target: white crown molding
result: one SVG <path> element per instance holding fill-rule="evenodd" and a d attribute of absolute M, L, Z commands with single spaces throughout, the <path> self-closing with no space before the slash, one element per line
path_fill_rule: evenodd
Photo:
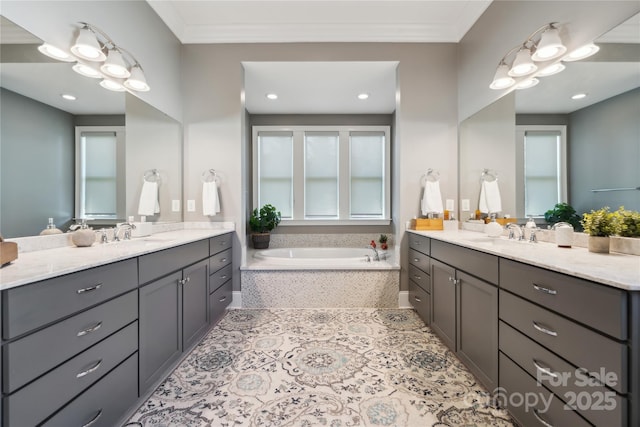
<path fill-rule="evenodd" d="M 146 0 L 151 7 L 167 26 L 182 43 L 186 43 L 183 40 L 187 25 L 182 19 L 174 1 L 158 0 Z"/>

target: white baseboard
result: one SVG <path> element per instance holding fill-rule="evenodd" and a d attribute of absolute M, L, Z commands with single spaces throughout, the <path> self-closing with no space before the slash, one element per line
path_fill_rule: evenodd
<path fill-rule="evenodd" d="M 227 308 L 230 309 L 237 309 L 242 308 L 242 295 L 240 291 L 233 291 L 232 296 L 232 301 Z"/>
<path fill-rule="evenodd" d="M 409 301 L 409 292 L 407 291 L 399 291 L 398 302 L 398 307 L 402 309 L 406 309 L 413 308 Z"/>

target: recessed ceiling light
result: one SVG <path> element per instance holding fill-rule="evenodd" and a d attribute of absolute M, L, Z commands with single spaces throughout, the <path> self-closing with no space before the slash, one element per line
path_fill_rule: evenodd
<path fill-rule="evenodd" d="M 266 98 L 270 100 L 274 100 L 278 99 L 278 95 L 274 93 L 267 93 L 266 96 Z"/>
<path fill-rule="evenodd" d="M 365 100 L 369 98 L 369 94 L 367 93 L 361 93 L 356 97 L 361 100 Z"/>
<path fill-rule="evenodd" d="M 572 96 L 572 97 L 570 98 L 575 100 L 584 98 L 588 95 L 585 93 L 580 93 Z"/>
<path fill-rule="evenodd" d="M 77 99 L 74 95 L 68 94 L 62 94 L 61 97 L 67 100 L 73 101 Z"/>

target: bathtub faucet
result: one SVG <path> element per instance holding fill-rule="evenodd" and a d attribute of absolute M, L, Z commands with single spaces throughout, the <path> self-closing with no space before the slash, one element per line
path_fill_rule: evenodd
<path fill-rule="evenodd" d="M 374 261 L 380 261 L 379 253 L 378 253 L 377 249 L 373 245 L 369 245 L 369 248 L 373 250 L 374 254 Z"/>

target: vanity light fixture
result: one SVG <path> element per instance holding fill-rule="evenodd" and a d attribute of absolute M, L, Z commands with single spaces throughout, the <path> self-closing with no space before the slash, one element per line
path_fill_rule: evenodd
<path fill-rule="evenodd" d="M 538 78 L 532 77 L 534 78 L 529 78 L 522 81 L 518 83 L 515 87 L 518 90 L 523 89 L 527 89 L 536 86 L 539 82 Z"/>
<path fill-rule="evenodd" d="M 580 47 L 572 51 L 561 60 L 568 62 L 577 61 L 588 57 L 593 55 L 599 51 L 600 47 L 592 43 L 588 44 Z"/>
<path fill-rule="evenodd" d="M 535 86 L 534 75 L 545 76 L 547 72 L 547 67 L 537 74 L 539 66 L 535 62 L 547 62 L 562 56 L 567 50 L 562 42 L 556 22 L 552 22 L 539 28 L 526 38 L 522 44 L 513 48 L 503 56 L 499 63 L 490 88 L 498 90 L 510 88 L 516 84 L 519 89 Z M 553 70 L 553 74 L 562 71 L 561 67 Z M 511 62 L 507 60 L 515 53 L 515 56 Z M 526 78 L 521 82 L 516 82 L 520 78 Z"/>
<path fill-rule="evenodd" d="M 116 91 L 123 91 L 127 89 L 140 92 L 149 91 L 150 87 L 147 82 L 141 65 L 131 53 L 118 45 L 102 30 L 86 22 L 79 22 L 81 26 L 74 44 L 70 49 L 75 58 L 67 54 L 64 50 L 45 43 L 37 49 L 44 54 L 61 61 L 76 62 L 71 69 L 84 76 L 104 79 L 99 83 L 104 88 Z"/>
<path fill-rule="evenodd" d="M 562 62 L 558 62 L 551 65 L 540 70 L 537 74 L 537 76 L 542 77 L 544 77 L 556 74 L 564 70 L 566 67 Z"/>
<path fill-rule="evenodd" d="M 357 95 L 358 99 L 363 100 L 365 100 L 369 98 L 369 94 L 367 93 L 361 93 Z"/>

